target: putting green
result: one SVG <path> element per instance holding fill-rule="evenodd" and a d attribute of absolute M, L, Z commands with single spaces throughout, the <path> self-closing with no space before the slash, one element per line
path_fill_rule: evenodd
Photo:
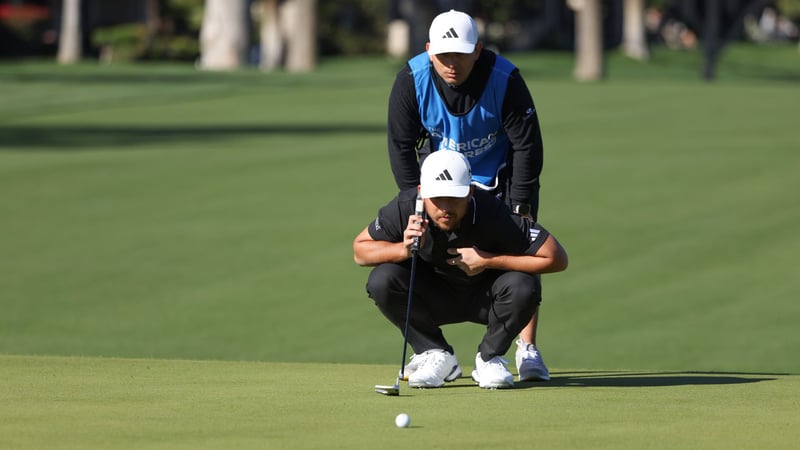
<path fill-rule="evenodd" d="M 800 433 L 797 395 L 800 377 L 765 374 L 553 370 L 554 379 L 547 383 L 519 383 L 514 390 L 492 391 L 479 389 L 468 377 L 434 390 L 415 390 L 402 385 L 400 398 L 375 395 L 372 385 L 394 382 L 396 367 L 381 365 L 277 363 L 51 357 L 0 356 L 0 431 L 5 449 L 104 449 L 317 448 L 321 449 L 394 448 L 420 448 L 591 448 L 595 449 L 688 448 L 794 448 Z M 402 411 L 411 416 L 409 429 L 396 429 L 393 418 Z"/>

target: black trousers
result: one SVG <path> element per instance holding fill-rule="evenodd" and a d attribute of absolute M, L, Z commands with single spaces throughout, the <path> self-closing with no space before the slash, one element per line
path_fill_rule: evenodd
<path fill-rule="evenodd" d="M 455 353 L 441 331 L 441 325 L 470 322 L 486 325 L 486 332 L 477 349 L 485 361 L 506 353 L 521 330 L 526 326 L 541 300 L 540 276 L 519 272 L 492 272 L 493 276 L 474 284 L 459 283 L 435 274 L 430 266 L 419 259 L 415 278 L 407 340 L 416 354 L 432 349 L 443 349 Z M 385 263 L 374 267 L 369 276 L 367 284 L 367 292 L 381 312 L 402 332 L 405 325 L 411 265 L 409 261 L 402 264 Z"/>

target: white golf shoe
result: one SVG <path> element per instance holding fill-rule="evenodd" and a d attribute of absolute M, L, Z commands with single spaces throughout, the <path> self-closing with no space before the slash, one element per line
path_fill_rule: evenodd
<path fill-rule="evenodd" d="M 506 367 L 507 362 L 504 358 L 497 356 L 488 361 L 483 361 L 479 352 L 475 359 L 475 369 L 472 373 L 473 380 L 477 382 L 481 388 L 492 389 L 500 389 L 513 387 L 513 376 Z"/>
<path fill-rule="evenodd" d="M 429 353 L 425 352 L 421 354 L 413 354 L 410 358 L 410 360 L 408 364 L 404 366 L 403 372 L 398 374 L 404 381 L 408 381 L 411 374 L 417 371 L 417 370 L 422 364 L 425 360 Z M 456 370 L 453 373 L 453 374 L 445 378 L 445 382 L 451 382 L 458 378 L 462 375 L 462 371 L 459 365 Z"/>
<path fill-rule="evenodd" d="M 410 375 L 414 373 L 419 367 L 425 359 L 424 354 L 413 354 L 410 358 L 410 360 L 408 364 L 404 366 L 403 370 L 397 375 L 407 382 L 410 376 Z"/>
<path fill-rule="evenodd" d="M 519 381 L 550 381 L 550 376 L 549 371 L 544 362 L 541 354 L 534 344 L 526 344 L 521 339 L 517 339 L 517 349 L 515 355 L 516 364 L 518 371 Z"/>
<path fill-rule="evenodd" d="M 455 356 L 444 350 L 440 349 L 433 349 L 422 353 L 413 355 L 412 360 L 406 368 L 407 371 L 409 366 L 413 366 L 413 370 L 405 372 L 410 387 L 425 388 L 434 388 L 442 386 L 445 381 L 453 381 L 462 375 L 461 369 Z"/>

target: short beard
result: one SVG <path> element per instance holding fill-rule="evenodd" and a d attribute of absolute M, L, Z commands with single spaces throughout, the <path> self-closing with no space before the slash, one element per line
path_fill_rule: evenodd
<path fill-rule="evenodd" d="M 447 224 L 444 226 L 438 223 L 434 222 L 434 224 L 439 230 L 447 232 L 451 232 L 456 230 L 458 229 L 460 225 L 460 220 L 458 223 L 452 224 L 454 223 Z"/>

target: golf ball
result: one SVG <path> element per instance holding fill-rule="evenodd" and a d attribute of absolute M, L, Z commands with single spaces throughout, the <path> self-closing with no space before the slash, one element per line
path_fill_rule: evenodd
<path fill-rule="evenodd" d="M 397 415 L 395 419 L 395 423 L 398 428 L 405 428 L 409 426 L 410 421 L 410 417 L 406 413 L 402 413 Z"/>

